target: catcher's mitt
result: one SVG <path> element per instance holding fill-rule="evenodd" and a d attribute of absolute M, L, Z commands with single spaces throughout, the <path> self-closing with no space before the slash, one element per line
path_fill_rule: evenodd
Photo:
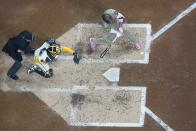
<path fill-rule="evenodd" d="M 73 61 L 75 62 L 73 63 L 79 64 L 80 60 L 80 58 L 77 52 L 76 52 L 72 55 L 74 55 Z"/>

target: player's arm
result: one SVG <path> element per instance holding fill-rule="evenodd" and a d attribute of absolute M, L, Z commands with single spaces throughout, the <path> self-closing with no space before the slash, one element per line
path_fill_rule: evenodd
<path fill-rule="evenodd" d="M 74 56 L 73 61 L 77 64 L 79 64 L 80 59 L 78 53 L 72 49 L 68 47 L 63 47 L 62 50 L 63 53 L 67 53 Z"/>
<path fill-rule="evenodd" d="M 68 47 L 63 47 L 62 50 L 63 53 L 67 53 L 71 55 L 74 55 L 75 51 L 72 49 Z"/>

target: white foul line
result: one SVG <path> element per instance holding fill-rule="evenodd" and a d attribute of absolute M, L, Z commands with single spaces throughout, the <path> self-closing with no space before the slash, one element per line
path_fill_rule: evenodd
<path fill-rule="evenodd" d="M 152 40 L 156 39 L 158 37 L 166 31 L 180 20 L 185 16 L 189 14 L 190 12 L 196 8 L 196 2 L 195 2 L 184 11 L 177 16 L 171 21 L 161 29 L 159 31 L 152 35 Z"/>
<path fill-rule="evenodd" d="M 146 113 L 150 116 L 160 125 L 167 131 L 175 131 L 171 128 L 165 123 L 156 115 L 149 109 L 146 107 L 145 106 Z"/>

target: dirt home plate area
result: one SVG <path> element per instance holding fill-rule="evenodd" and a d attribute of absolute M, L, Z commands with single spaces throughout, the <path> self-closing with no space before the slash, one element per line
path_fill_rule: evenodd
<path fill-rule="evenodd" d="M 103 126 L 132 127 L 141 127 L 144 123 L 144 116 L 145 100 L 146 88 L 144 87 L 113 87 L 104 86 L 91 88 L 84 86 L 74 86 L 71 91 L 66 89 L 64 90 L 56 90 L 55 92 L 39 91 L 34 91 L 34 93 L 46 103 L 54 110 L 64 119 L 65 119 L 67 123 L 73 126 Z"/>
<path fill-rule="evenodd" d="M 101 60 L 100 55 L 108 46 L 107 44 L 98 45 L 96 51 L 91 53 L 89 53 L 90 43 L 90 38 L 97 37 L 104 37 L 102 36 L 109 34 L 104 30 L 100 24 L 92 24 L 79 23 L 73 28 L 57 39 L 57 41 L 63 45 L 66 45 L 80 52 L 82 59 L 81 63 L 102 63 L 107 64 L 133 63 L 148 63 L 150 48 L 149 50 L 150 44 L 151 25 L 149 24 L 126 24 L 124 25 L 124 29 L 131 34 L 127 37 L 132 37 L 133 39 L 137 39 L 141 44 L 141 49 L 139 50 L 133 49 L 129 43 L 128 45 L 128 41 L 127 38 L 122 35 L 121 37 L 117 38 L 116 42 L 113 43 L 108 53 Z"/>
<path fill-rule="evenodd" d="M 84 41 L 82 48 L 86 53 L 82 53 L 81 63 L 77 65 L 72 62 L 73 56 L 61 56 L 58 60 L 54 62 L 50 65 L 54 72 L 54 77 L 50 78 L 50 82 L 46 82 L 44 78 L 35 73 L 28 76 L 26 72 L 28 68 L 32 63 L 33 58 L 24 56 L 25 62 L 23 62 L 24 69 L 23 67 L 17 74 L 21 76 L 21 80 L 16 83 L 13 81 L 7 82 L 10 80 L 6 76 L 6 70 L 4 70 L 4 76 L 1 83 L 2 87 L 12 89 L 12 90 L 24 87 L 25 88 L 27 86 L 32 88 L 38 88 L 37 85 L 41 85 L 38 87 L 49 88 L 71 88 L 76 85 L 79 86 L 90 86 L 92 87 L 96 85 L 101 86 L 111 86 L 113 83 L 104 78 L 103 73 L 113 67 L 118 67 L 118 64 L 125 62 L 129 63 L 133 62 L 144 63 L 148 62 L 147 57 L 145 60 L 145 57 L 149 56 L 149 47 L 150 43 L 149 39 L 151 30 L 150 25 L 146 24 L 131 25 L 131 24 L 127 25 L 128 29 L 133 28 L 133 33 L 140 33 L 142 46 L 141 50 L 134 50 L 128 47 L 126 52 L 125 49 L 119 48 L 112 48 L 110 54 L 106 54 L 106 58 L 99 58 L 101 51 L 105 49 L 104 47 L 97 51 L 92 55 L 87 55 L 87 47 L 89 45 L 88 36 L 95 35 L 95 34 L 81 33 L 85 36 L 77 35 L 83 30 L 80 28 L 84 28 L 86 30 L 98 30 L 97 32 L 102 29 L 99 25 L 95 24 L 78 24 L 63 35 L 57 39 L 57 42 L 61 43 L 62 46 L 66 46 L 74 48 L 78 47 L 78 40 Z M 6 56 L 4 56 L 8 58 L 9 62 L 5 62 L 4 67 L 8 69 L 9 66 L 13 61 Z M 120 47 L 127 43 L 120 43 L 120 40 L 116 42 Z M 117 49 L 119 53 L 119 54 L 114 51 Z"/>
<path fill-rule="evenodd" d="M 128 62 L 148 62 L 144 60 L 145 56 L 149 50 L 147 44 L 150 38 L 151 28 L 150 24 L 125 25 L 125 29 L 129 31 L 132 34 L 138 34 L 142 44 L 140 50 L 135 50 L 128 46 L 126 40 L 123 40 L 123 37 L 116 41 L 111 49 L 110 53 L 102 61 L 99 57 L 100 52 L 107 47 L 99 47 L 97 51 L 92 55 L 88 55 L 88 50 L 89 40 L 91 36 L 104 35 L 103 28 L 97 24 L 78 24 L 56 40 L 57 42 L 72 48 L 75 49 L 80 47 L 81 57 L 81 63 L 77 65 L 72 61 L 73 57 L 65 56 L 60 57 L 59 60 L 51 64 L 54 71 L 54 76 L 50 78 L 50 82 L 46 82 L 44 78 L 35 73 L 29 76 L 26 73 L 27 68 L 32 64 L 28 57 L 26 58 L 26 62 L 22 64 L 26 67 L 19 71 L 19 75 L 22 76 L 20 81 L 16 83 L 8 82 L 10 80 L 5 77 L 1 84 L 2 89 L 16 91 L 32 91 L 50 106 L 71 125 L 80 126 L 106 126 L 129 127 L 143 127 L 144 121 L 146 95 L 146 87 L 120 87 L 116 85 L 119 79 L 120 72 L 108 77 L 119 77 L 116 82 L 111 82 L 105 77 L 103 75 L 106 71 L 113 67 L 118 66 L 118 64 Z M 56 101 L 55 105 L 51 104 L 52 101 Z M 55 95 L 55 91 L 60 92 Z"/>
<path fill-rule="evenodd" d="M 196 131 L 195 123 L 196 119 L 195 90 L 195 50 L 196 6 L 196 2 L 192 0 L 182 1 L 175 0 L 171 1 L 167 0 L 163 1 L 159 0 L 155 1 L 135 0 L 131 1 L 127 0 L 120 1 L 106 0 L 87 0 L 83 1 L 75 0 L 59 0 L 55 1 L 49 0 L 22 1 L 19 5 L 17 0 L 8 0 L 0 4 L 0 25 L 1 29 L 0 34 L 0 50 L 9 38 L 15 36 L 19 32 L 25 29 L 35 32 L 38 36 L 34 46 L 37 48 L 41 46 L 46 38 L 54 37 L 61 46 L 70 47 L 78 52 L 81 59 L 79 64 L 73 63 L 73 56 L 62 54 L 59 59 L 49 64 L 54 72 L 53 77 L 47 79 L 35 73 L 28 75 L 27 70 L 33 63 L 33 56 L 23 55 L 22 67 L 17 73 L 19 80 L 15 81 L 7 77 L 7 72 L 14 62 L 9 56 L 0 51 L 0 131 L 133 131 Z M 123 26 L 125 33 L 112 44 L 110 49 L 103 58 L 100 58 L 101 53 L 107 48 L 107 44 L 98 45 L 95 51 L 90 51 L 90 38 L 97 37 L 102 37 L 108 34 L 99 23 L 101 15 L 106 8 L 113 8 L 119 10 L 126 18 L 126 22 Z M 141 45 L 141 50 L 134 49 L 129 43 L 127 36 L 133 40 L 139 41 Z"/>

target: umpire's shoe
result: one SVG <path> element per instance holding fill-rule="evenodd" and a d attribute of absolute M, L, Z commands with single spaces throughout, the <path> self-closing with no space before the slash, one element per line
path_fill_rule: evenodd
<path fill-rule="evenodd" d="M 11 78 L 14 80 L 18 80 L 20 78 L 16 75 L 10 74 L 7 76 Z"/>

